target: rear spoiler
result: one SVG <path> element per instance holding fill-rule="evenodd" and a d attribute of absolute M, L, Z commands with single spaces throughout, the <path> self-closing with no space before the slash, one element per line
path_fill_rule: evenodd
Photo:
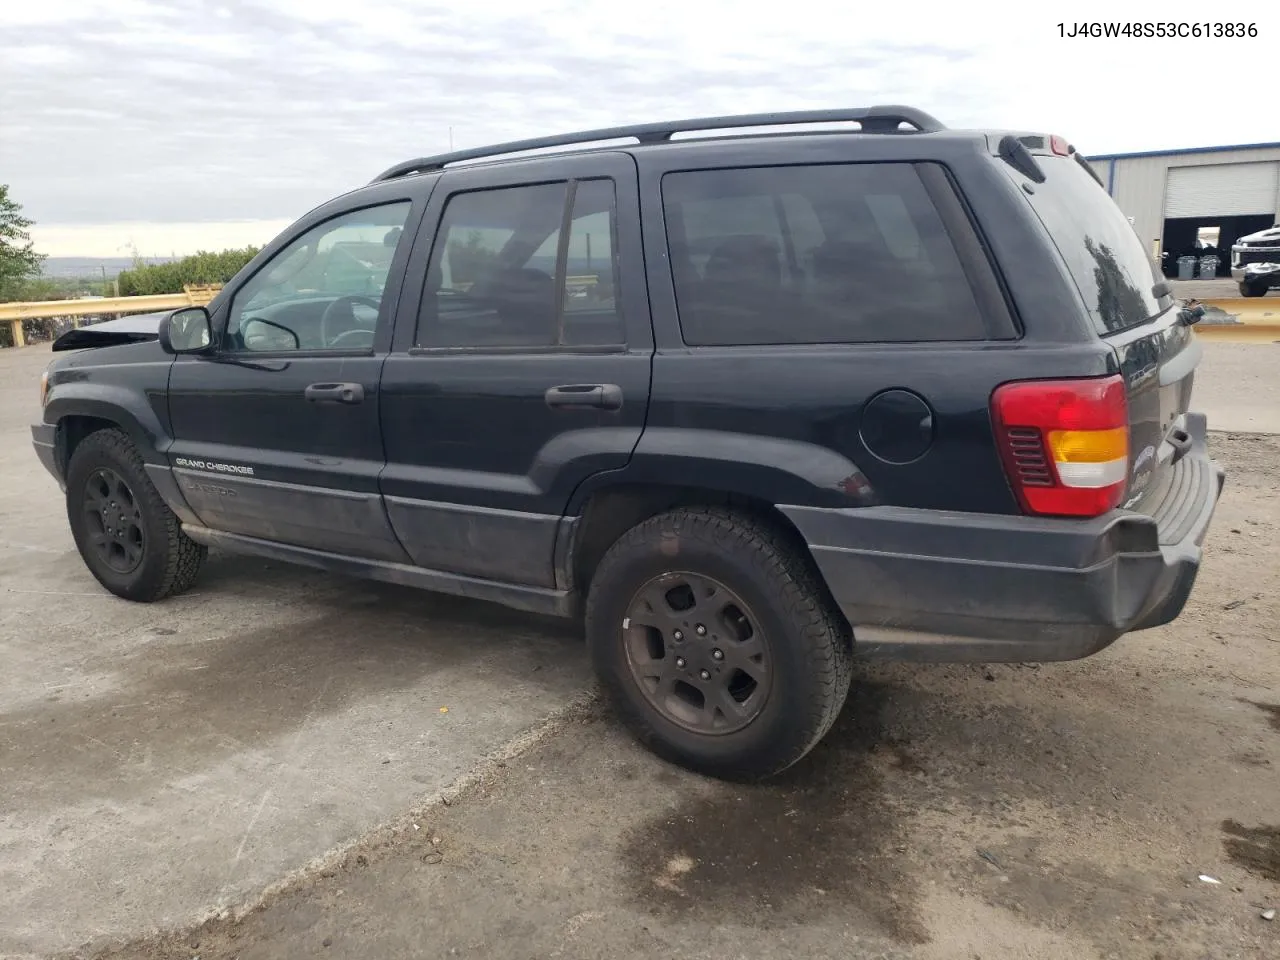
<path fill-rule="evenodd" d="M 1036 183 L 1044 183 L 1045 176 L 1040 164 L 1035 160 L 1035 156 L 1071 156 L 1101 188 L 1106 189 L 1103 180 L 1087 159 L 1070 144 L 1061 138 L 1037 134 L 1025 134 L 1009 133 L 999 137 L 995 144 L 994 153 L 1029 179 Z"/>
<path fill-rule="evenodd" d="M 52 351 L 62 351 L 105 347 L 157 340 L 160 322 L 168 312 L 133 315 L 69 330 L 57 338 L 52 345 Z"/>

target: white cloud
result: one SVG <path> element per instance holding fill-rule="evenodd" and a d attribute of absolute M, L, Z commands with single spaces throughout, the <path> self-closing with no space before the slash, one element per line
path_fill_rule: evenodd
<path fill-rule="evenodd" d="M 229 221 L 286 221 L 401 159 L 448 149 L 450 126 L 458 147 L 595 126 L 713 114 L 893 102 L 917 104 L 952 126 L 1013 127 L 1061 132 L 1088 153 L 1276 140 L 1233 75 L 1272 62 L 1280 15 L 1256 3 L 1217 15 L 1191 0 L 1166 1 L 1156 12 L 1117 14 L 1115 3 L 1082 0 L 1068 12 L 1029 5 L 986 8 L 944 2 L 867 6 L 819 0 L 649 0 L 637 5 L 594 0 L 492 0 L 476 5 L 399 0 L 44 0 L 5 11 L 5 56 L 0 59 L 0 178 L 36 221 L 41 244 L 89 244 L 125 234 L 124 221 L 166 225 L 178 251 L 215 245 Z M 1064 39 L 1057 22 L 1155 18 L 1172 23 L 1232 19 L 1258 23 L 1258 38 L 1238 40 Z"/>

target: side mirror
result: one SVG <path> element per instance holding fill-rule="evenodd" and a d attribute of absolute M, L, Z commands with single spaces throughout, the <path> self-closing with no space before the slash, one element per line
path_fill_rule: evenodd
<path fill-rule="evenodd" d="M 176 309 L 161 320 L 158 332 L 160 346 L 167 354 L 196 354 L 205 352 L 210 348 L 212 341 L 211 317 L 204 306 Z"/>

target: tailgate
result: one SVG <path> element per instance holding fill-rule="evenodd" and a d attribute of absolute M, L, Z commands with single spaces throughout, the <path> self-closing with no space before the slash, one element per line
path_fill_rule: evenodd
<path fill-rule="evenodd" d="M 1202 347 L 1192 332 L 1178 317 L 1180 306 L 1176 303 L 1150 322 L 1108 335 L 1105 341 L 1115 349 L 1127 385 L 1130 426 L 1130 473 L 1125 507 L 1148 513 L 1164 500 L 1172 481 L 1174 464 L 1191 449 L 1191 440 L 1185 428 L 1195 371 L 1202 354 Z"/>

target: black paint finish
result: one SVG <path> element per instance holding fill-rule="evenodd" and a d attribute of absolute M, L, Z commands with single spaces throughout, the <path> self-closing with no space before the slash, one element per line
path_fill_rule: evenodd
<path fill-rule="evenodd" d="M 969 637 L 1004 637 L 1001 647 L 943 645 L 946 659 L 1004 655 L 1029 622 L 1045 628 L 1046 644 L 1018 652 L 1047 660 L 1089 652 L 1118 634 L 1175 615 L 1190 588 L 1221 477 L 1195 436 L 1204 423 L 1187 412 L 1199 347 L 1172 305 L 1141 323 L 1128 323 L 1144 304 L 1113 282 L 1132 265 L 1099 254 L 1100 278 L 1086 300 L 1079 279 L 1094 276 L 1081 250 L 1059 251 L 1049 209 L 1057 202 L 1058 162 L 1029 147 L 1045 177 L 1035 190 L 998 153 L 999 135 L 941 131 L 905 136 L 813 134 L 671 142 L 457 167 L 375 183 L 312 210 L 267 247 L 210 305 L 217 340 L 236 290 L 292 240 L 327 218 L 376 203 L 408 200 L 414 204 L 389 273 L 372 349 L 348 352 L 170 358 L 153 342 L 61 354 L 51 365 L 49 402 L 33 435 L 42 460 L 58 475 L 78 417 L 117 424 L 133 438 L 160 492 L 201 542 L 556 613 L 572 613 L 578 598 L 567 589 L 590 498 L 610 490 L 697 489 L 777 505 L 801 530 L 851 620 L 942 631 L 955 621 Z M 689 346 L 682 339 L 661 194 L 667 173 L 735 167 L 875 163 L 916 164 L 987 324 L 988 340 L 771 346 Z M 461 191 L 604 178 L 615 187 L 617 294 L 625 326 L 625 345 L 546 348 L 419 348 L 416 328 L 436 225 L 450 196 Z M 1055 536 L 1019 511 L 998 457 L 989 411 L 992 390 L 1010 380 L 1097 376 L 1120 372 L 1129 386 L 1132 456 L 1129 510 L 1094 526 L 1056 520 Z M 1026 590 L 1016 605 L 986 590 L 1012 567 Z M 1036 613 L 1034 592 L 1064 585 L 1068 595 Z M 878 290 L 870 301 L 893 324 L 893 298 Z M 319 397 L 315 384 L 342 385 Z M 1123 319 L 1101 332 L 1096 322 Z"/>
<path fill-rule="evenodd" d="M 486 167 L 445 172 L 434 190 L 426 220 L 434 225 L 451 196 L 489 187 L 547 182 L 559 178 L 608 178 L 614 184 L 618 214 L 619 297 L 628 341 L 626 346 L 585 349 L 415 349 L 419 304 L 434 231 L 424 229 L 414 249 L 392 349 L 381 378 L 381 424 L 387 463 L 381 482 L 393 526 L 415 562 L 433 566 L 448 558 L 473 575 L 546 586 L 554 584 L 553 561 L 557 526 L 576 490 L 591 478 L 626 466 L 645 426 L 653 349 L 642 261 L 634 160 L 624 155 L 603 152 L 583 158 L 534 161 L 513 170 Z M 546 402 L 549 389 L 578 384 L 609 385 L 610 403 L 553 407 Z M 529 520 L 516 523 L 512 518 L 523 513 Z"/>
<path fill-rule="evenodd" d="M 906 465 L 923 456 L 932 444 L 934 433 L 933 411 L 919 394 L 897 388 L 884 391 L 871 398 L 863 411 L 859 435 L 863 444 L 874 457 L 889 464 Z"/>

